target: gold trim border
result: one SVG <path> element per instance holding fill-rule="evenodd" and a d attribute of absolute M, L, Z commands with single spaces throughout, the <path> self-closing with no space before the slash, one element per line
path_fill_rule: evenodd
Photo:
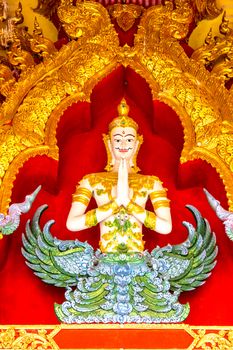
<path fill-rule="evenodd" d="M 87 324 L 75 325 L 61 324 L 59 325 L 0 325 L 0 349 L 4 350 L 8 349 L 12 350 L 31 349 L 30 342 L 35 341 L 33 345 L 33 349 L 42 349 L 67 350 L 64 348 L 60 348 L 54 339 L 57 334 L 63 330 L 102 330 L 100 329 L 119 330 L 125 329 L 134 330 L 142 329 L 145 330 L 183 330 L 193 338 L 192 343 L 185 349 L 177 347 L 176 349 L 181 350 L 217 349 L 219 350 L 233 349 L 233 327 L 229 326 L 193 326 L 186 324 Z M 116 348 L 108 348 L 94 348 L 97 349 L 113 350 Z M 5 338 L 5 345 L 8 340 L 8 347 L 1 347 L 4 343 Z M 126 348 L 120 347 L 115 349 L 119 350 L 129 350 Z M 162 347 L 163 350 L 174 350 L 174 348 L 171 349 Z M 131 347 L 130 350 L 142 350 L 142 348 L 133 349 Z M 36 338 L 39 337 L 39 341 L 36 345 Z M 79 350 L 82 348 L 69 349 L 70 350 Z M 160 350 L 160 348 L 155 348 L 152 350 Z M 90 348 L 84 348 L 87 350 L 93 350 Z M 176 346 L 179 346 L 179 339 Z M 18 343 L 17 347 L 14 346 Z"/>

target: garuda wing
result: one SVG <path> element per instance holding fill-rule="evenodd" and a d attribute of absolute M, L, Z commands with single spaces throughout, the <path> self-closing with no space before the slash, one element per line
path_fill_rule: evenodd
<path fill-rule="evenodd" d="M 191 223 L 183 222 L 183 225 L 188 229 L 188 237 L 186 241 L 181 244 L 172 246 L 168 245 L 162 248 L 156 247 L 151 253 L 151 262 L 154 268 L 166 278 L 169 280 L 171 290 L 187 291 L 192 290 L 204 284 L 206 279 L 210 276 L 212 270 L 216 264 L 216 258 L 218 249 L 216 245 L 216 238 L 214 232 L 212 234 L 208 221 L 202 217 L 199 211 L 192 206 L 188 205 L 186 207 L 191 211 L 196 221 L 196 230 Z"/>
<path fill-rule="evenodd" d="M 23 244 L 22 253 L 26 260 L 26 264 L 33 270 L 35 274 L 45 282 L 60 287 L 75 286 L 79 277 L 86 275 L 89 270 L 91 272 L 94 261 L 94 252 L 92 247 L 88 243 L 84 243 L 77 240 L 60 240 L 50 234 L 50 228 L 54 221 L 55 220 L 51 220 L 46 223 L 42 232 L 39 223 L 41 215 L 48 205 L 44 205 L 38 208 L 32 220 L 32 224 L 29 219 L 26 225 L 26 234 L 23 234 L 22 239 Z"/>

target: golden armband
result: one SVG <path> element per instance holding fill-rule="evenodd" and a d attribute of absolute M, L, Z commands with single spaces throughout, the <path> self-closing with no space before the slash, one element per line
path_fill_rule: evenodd
<path fill-rule="evenodd" d="M 85 215 L 85 224 L 87 227 L 91 227 L 97 225 L 98 221 L 97 220 L 96 213 L 96 209 L 95 209 L 88 211 Z"/>
<path fill-rule="evenodd" d="M 114 214 L 118 212 L 119 208 L 119 207 L 115 200 L 111 201 L 109 203 L 102 205 L 98 208 L 98 210 L 103 211 L 109 211 L 107 210 L 112 209 L 112 214 Z"/>
<path fill-rule="evenodd" d="M 72 196 L 72 201 L 74 202 L 78 202 L 84 204 L 86 207 L 89 203 L 90 199 L 92 195 L 92 192 L 89 190 L 83 187 L 78 187 L 78 188 L 74 194 Z"/>
<path fill-rule="evenodd" d="M 152 212 L 146 210 L 146 217 L 144 221 L 144 223 L 145 227 L 146 227 L 152 230 L 155 230 L 156 222 L 156 215 Z"/>
<path fill-rule="evenodd" d="M 130 201 L 127 206 L 126 209 L 129 214 L 139 214 L 144 212 L 144 209 L 139 205 L 131 201 Z"/>
<path fill-rule="evenodd" d="M 169 209 L 170 205 L 170 200 L 169 200 L 166 198 L 160 200 L 153 202 L 152 202 L 154 210 L 158 210 L 156 209 L 163 207 L 168 207 Z"/>
<path fill-rule="evenodd" d="M 166 189 L 162 189 L 162 190 L 155 191 L 150 194 L 150 197 L 152 202 L 157 199 L 160 198 L 165 197 L 166 199 L 167 195 L 166 193 L 167 191 Z"/>
<path fill-rule="evenodd" d="M 88 206 L 89 202 L 89 199 L 85 198 L 87 197 L 78 196 L 74 198 L 73 196 L 73 201 L 71 202 L 78 202 L 84 204 L 86 206 Z"/>

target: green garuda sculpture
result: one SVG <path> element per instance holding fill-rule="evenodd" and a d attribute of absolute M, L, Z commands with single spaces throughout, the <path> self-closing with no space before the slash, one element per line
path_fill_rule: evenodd
<path fill-rule="evenodd" d="M 137 134 L 138 126 L 134 120 L 128 116 L 129 108 L 124 98 L 118 108 L 119 116 L 110 123 L 109 132 L 104 138 L 108 158 L 107 171 L 87 175 L 77 185 L 67 222 L 68 230 L 79 231 L 100 224 L 100 240 L 99 249 L 95 251 L 90 244 L 77 240 L 59 240 L 51 235 L 50 228 L 54 221 L 49 221 L 42 230 L 39 222 L 46 205 L 39 208 L 35 214 L 33 220 L 26 225 L 26 232 L 23 236 L 23 254 L 29 267 L 46 283 L 66 288 L 65 300 L 61 305 L 55 304 L 55 311 L 58 318 L 65 323 L 163 323 L 181 322 L 189 315 L 189 304 L 181 304 L 178 299 L 181 292 L 192 290 L 202 285 L 209 276 L 216 263 L 217 248 L 215 236 L 211 231 L 208 223 L 194 207 L 187 206 L 196 219 L 196 229 L 188 222 L 183 223 L 188 231 L 188 238 L 183 244 L 154 248 L 151 253 L 144 249 L 142 229 L 143 225 L 159 234 L 169 234 L 172 228 L 170 209 L 165 188 L 157 177 L 139 174 L 136 159 L 143 138 Z M 93 196 L 98 207 L 87 211 L 88 204 Z M 148 200 L 152 201 L 153 211 L 149 211 L 144 208 Z"/>

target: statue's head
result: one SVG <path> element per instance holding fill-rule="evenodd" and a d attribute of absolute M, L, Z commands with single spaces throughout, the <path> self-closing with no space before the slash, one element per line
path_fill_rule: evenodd
<path fill-rule="evenodd" d="M 136 164 L 136 159 L 140 146 L 143 141 L 143 137 L 137 134 L 138 129 L 138 125 L 132 118 L 128 116 L 129 111 L 129 107 L 123 98 L 118 107 L 118 117 L 113 119 L 109 126 L 109 131 L 107 135 L 104 135 L 104 140 L 107 151 L 108 161 L 106 168 L 107 171 L 111 171 L 115 163 L 120 161 L 121 157 L 125 159 L 129 162 L 132 172 L 136 172 L 140 170 Z"/>

